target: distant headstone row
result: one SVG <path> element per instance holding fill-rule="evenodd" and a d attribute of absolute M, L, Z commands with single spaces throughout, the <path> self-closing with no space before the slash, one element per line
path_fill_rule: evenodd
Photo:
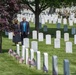
<path fill-rule="evenodd" d="M 63 23 L 64 25 L 69 23 L 69 26 L 74 26 L 72 25 L 76 23 L 76 19 L 74 15 L 75 13 L 74 14 L 70 14 L 68 20 L 67 18 L 63 18 L 61 15 L 59 18 L 59 14 L 56 13 L 52 14 L 47 15 L 49 14 L 43 14 L 41 13 L 39 17 L 39 22 L 42 24 L 44 24 L 48 22 L 51 23 L 55 24 L 58 23 Z M 35 23 L 35 16 L 32 12 L 30 13 L 29 14 L 30 10 L 28 13 L 22 14 L 17 14 L 17 18 L 19 22 L 21 22 L 23 17 L 27 17 L 26 18 L 27 21 L 31 21 L 31 22 Z M 38 27 L 41 28 L 41 26 Z"/>

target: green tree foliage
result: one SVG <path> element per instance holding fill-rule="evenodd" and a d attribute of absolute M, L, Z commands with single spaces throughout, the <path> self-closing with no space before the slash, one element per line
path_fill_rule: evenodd
<path fill-rule="evenodd" d="M 75 4 L 76 1 L 74 0 L 21 0 L 21 3 L 25 5 L 26 4 L 35 15 L 35 28 L 38 32 L 39 30 L 39 16 L 41 12 L 49 7 L 53 7 L 58 8 L 62 6 L 71 5 L 72 2 Z M 35 7 L 35 9 L 32 8 Z"/>

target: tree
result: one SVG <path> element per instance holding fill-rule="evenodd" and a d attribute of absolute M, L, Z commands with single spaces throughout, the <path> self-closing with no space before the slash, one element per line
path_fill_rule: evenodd
<path fill-rule="evenodd" d="M 20 7 L 25 7 L 26 4 L 30 10 L 35 14 L 35 28 L 38 32 L 39 30 L 39 16 L 41 12 L 49 7 L 54 7 L 52 6 L 56 7 L 60 7 L 62 4 L 66 4 L 64 5 L 69 4 L 70 6 L 71 2 L 74 2 L 75 5 L 76 0 L 62 0 L 64 1 L 58 0 L 0 0 L 0 54 L 2 51 L 2 31 L 6 29 L 11 30 L 12 26 L 11 23 L 13 18 L 16 13 L 18 13 L 19 10 L 23 8 Z M 33 5 L 35 8 L 36 9 L 33 9 Z"/>
<path fill-rule="evenodd" d="M 27 5 L 30 9 L 35 15 L 35 28 L 38 32 L 39 30 L 39 16 L 41 12 L 49 7 L 60 7 L 64 4 L 65 5 L 71 5 L 71 2 L 75 2 L 75 0 L 68 0 L 70 1 L 66 0 L 22 0 L 22 4 L 27 4 Z M 35 9 L 32 8 L 35 7 Z"/>
<path fill-rule="evenodd" d="M 7 29 L 8 30 L 12 30 L 12 19 L 13 19 L 15 14 L 20 10 L 20 6 L 21 7 L 19 3 L 21 2 L 18 0 L 0 0 L 0 54 L 2 51 L 2 31 L 6 30 Z"/>
<path fill-rule="evenodd" d="M 22 4 L 27 4 L 27 5 L 30 9 L 35 15 L 35 28 L 38 32 L 39 30 L 39 16 L 41 12 L 50 6 L 49 2 L 51 1 L 49 0 L 46 1 L 48 2 L 44 2 L 47 0 L 22 0 Z M 35 9 L 32 8 L 35 7 Z"/>

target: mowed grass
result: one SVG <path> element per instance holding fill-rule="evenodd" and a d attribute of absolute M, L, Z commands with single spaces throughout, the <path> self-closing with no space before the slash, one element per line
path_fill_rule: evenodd
<path fill-rule="evenodd" d="M 76 45 L 74 45 L 74 35 L 71 34 L 71 28 L 73 27 L 68 26 L 69 30 L 68 28 L 68 32 L 70 36 L 70 41 L 72 42 L 73 46 L 73 52 L 72 54 L 68 53 L 65 52 L 65 48 L 64 35 L 63 26 L 65 25 L 61 25 L 61 30 L 60 28 L 61 32 L 61 35 L 62 33 L 61 38 L 61 48 L 57 49 L 54 48 L 54 40 L 56 36 L 56 29 L 57 31 L 56 25 L 52 24 L 48 24 L 47 22 L 48 31 L 47 32 L 43 32 L 43 29 L 39 29 L 41 30 L 39 31 L 44 33 L 44 41 L 42 42 L 38 42 L 38 47 L 40 48 L 38 48 L 41 53 L 41 69 L 40 71 L 36 70 L 36 67 L 31 67 L 31 69 L 28 65 L 24 64 L 19 64 L 17 60 L 16 62 L 16 59 L 8 55 L 8 53 L 7 53 L 10 48 L 13 48 L 11 49 L 16 50 L 16 46 L 14 46 L 14 44 L 11 39 L 10 41 L 3 33 L 3 44 L 2 42 L 3 47 L 2 45 L 3 52 L 4 53 L 0 54 L 0 75 L 45 75 L 43 74 L 48 75 L 52 75 L 52 56 L 55 55 L 58 57 L 58 75 L 62 75 L 64 74 L 63 71 L 64 73 L 63 64 L 64 59 L 68 59 L 70 63 L 70 75 L 76 75 Z M 49 70 L 48 73 L 44 73 L 42 69 L 43 65 L 43 53 L 46 52 L 48 53 L 49 66 Z M 45 36 L 46 34 L 50 34 L 52 38 L 52 44 L 50 45 L 46 45 L 45 42 Z M 30 37 L 29 36 L 30 40 L 30 45 L 32 40 L 33 42 L 34 40 L 32 38 L 32 30 L 34 30 L 34 24 L 32 23 L 30 23 L 31 28 Z M 36 52 L 35 54 L 35 60 L 36 58 Z M 73 26 L 76 27 L 76 25 Z M 37 39 L 36 41 L 38 41 Z"/>

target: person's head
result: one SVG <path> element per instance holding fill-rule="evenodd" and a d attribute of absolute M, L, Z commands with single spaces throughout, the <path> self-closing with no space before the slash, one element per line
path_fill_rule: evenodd
<path fill-rule="evenodd" d="M 14 24 L 18 24 L 18 21 L 15 17 L 14 22 Z"/>
<path fill-rule="evenodd" d="M 26 18 L 24 17 L 21 19 L 24 21 L 26 21 Z"/>

